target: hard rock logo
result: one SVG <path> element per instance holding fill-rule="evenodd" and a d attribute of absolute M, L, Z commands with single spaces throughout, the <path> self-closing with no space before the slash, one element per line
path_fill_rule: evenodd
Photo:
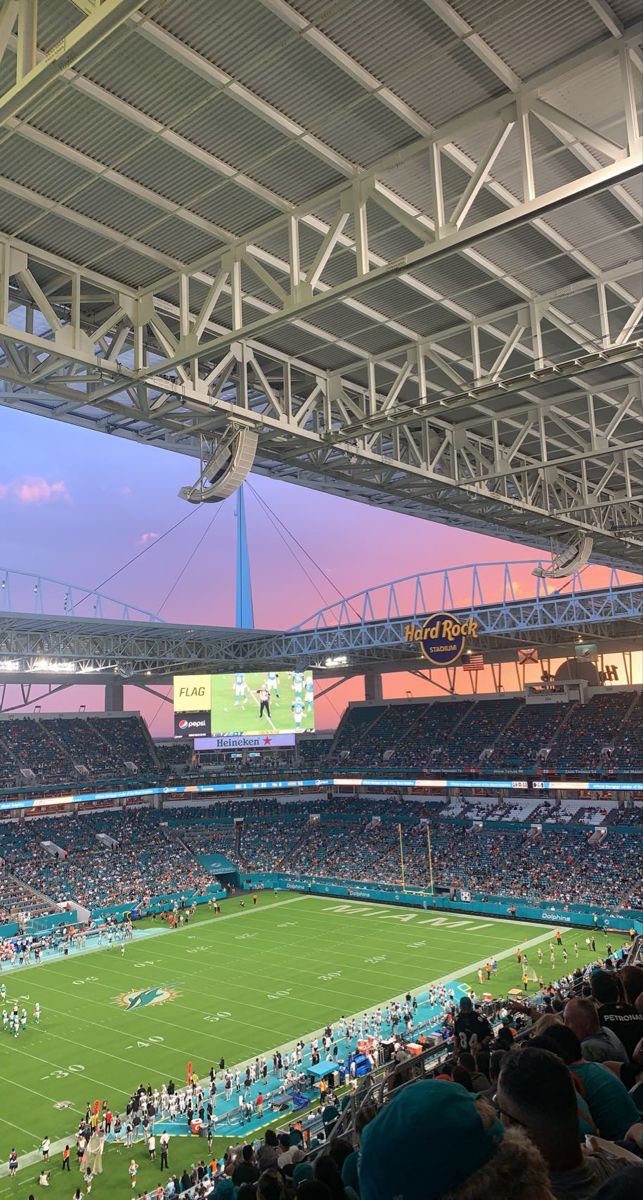
<path fill-rule="evenodd" d="M 417 643 L 423 655 L 432 666 L 445 667 L 453 665 L 463 653 L 467 638 L 476 638 L 478 634 L 478 622 L 472 617 L 462 620 L 452 614 L 442 612 L 429 616 L 420 624 L 407 624 L 404 629 L 404 640 L 408 643 Z"/>

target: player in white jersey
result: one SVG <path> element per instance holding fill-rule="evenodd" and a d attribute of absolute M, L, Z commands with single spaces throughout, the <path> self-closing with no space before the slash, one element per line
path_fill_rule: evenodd
<path fill-rule="evenodd" d="M 234 702 L 235 706 L 247 702 L 247 691 L 245 681 L 244 673 L 235 673 L 233 682 Z"/>
<path fill-rule="evenodd" d="M 273 671 L 267 673 L 267 686 L 272 698 L 272 697 L 279 698 L 279 674 Z"/>
<path fill-rule="evenodd" d="M 26 1030 L 27 1026 L 27 1013 L 25 1008 L 23 1007 L 21 1011 L 20 1018 L 20 1022 L 22 1030 Z"/>
<path fill-rule="evenodd" d="M 314 683 L 312 675 L 310 674 L 305 677 L 305 698 L 307 707 L 311 710 L 313 709 L 314 701 Z"/>
<path fill-rule="evenodd" d="M 0 1000 L 3 1004 L 6 1000 L 7 991 L 6 986 L 3 982 L 0 988 Z"/>
<path fill-rule="evenodd" d="M 33 1014 L 36 1024 L 40 1024 L 41 1009 L 39 1003 L 35 1003 L 34 1010 Z"/>
<path fill-rule="evenodd" d="M 305 707 L 302 699 L 296 697 L 291 706 L 293 714 L 295 726 L 296 730 L 302 727 L 305 711 Z"/>
<path fill-rule="evenodd" d="M 3 1031 L 6 1032 L 8 1028 L 9 1024 L 9 1016 L 5 1008 L 3 1008 L 2 1013 L 2 1019 Z"/>
<path fill-rule="evenodd" d="M 295 699 L 301 699 L 303 694 L 304 682 L 304 673 L 300 671 L 294 671 L 292 674 L 292 684 L 295 695 Z"/>

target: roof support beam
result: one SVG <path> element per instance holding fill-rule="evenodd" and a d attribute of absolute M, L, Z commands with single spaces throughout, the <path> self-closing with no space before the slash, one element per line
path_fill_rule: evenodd
<path fill-rule="evenodd" d="M 18 13 L 18 0 L 4 0 L 0 6 L 0 63 L 6 49 L 15 24 Z"/>
<path fill-rule="evenodd" d="M 262 337 L 294 317 L 301 318 L 342 300 L 362 294 L 374 285 L 396 277 L 416 267 L 447 256 L 456 250 L 477 245 L 494 234 L 520 227 L 540 215 L 601 192 L 618 182 L 631 178 L 640 172 L 640 154 L 636 153 L 589 172 L 580 179 L 523 201 L 491 217 L 457 230 L 447 227 L 437 230 L 432 238 L 428 233 L 425 243 L 380 267 L 371 267 L 367 254 L 362 253 L 355 272 L 351 277 L 295 305 L 289 297 L 284 305 L 273 314 L 238 327 L 215 339 L 206 339 L 200 345 L 200 353 L 218 353 L 233 341 L 255 336 Z M 353 212 L 355 227 L 361 227 L 364 235 L 363 218 L 364 203 L 361 195 L 351 206 L 351 197 L 340 193 L 340 205 L 343 212 L 347 203 Z M 164 369 L 169 369 L 193 356 L 185 350 L 164 363 Z M 223 255 L 217 255 L 212 265 L 222 260 Z M 253 241 L 261 236 L 254 230 Z"/>
<path fill-rule="evenodd" d="M 0 126 L 5 124 L 9 118 L 25 112 L 34 101 L 42 99 L 49 88 L 70 67 L 94 48 L 142 6 L 145 0 L 98 0 L 90 14 L 74 28 L 38 62 L 37 57 L 37 0 L 19 0 L 17 74 L 16 83 L 0 97 Z"/>
<path fill-rule="evenodd" d="M 431 9 L 471 51 L 476 56 L 483 62 L 510 91 L 518 91 L 521 85 L 520 79 L 492 48 L 475 30 L 469 23 L 460 16 L 447 0 L 423 0 L 427 7 Z"/>

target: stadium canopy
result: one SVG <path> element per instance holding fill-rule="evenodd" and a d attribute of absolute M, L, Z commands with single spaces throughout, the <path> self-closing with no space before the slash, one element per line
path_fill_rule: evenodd
<path fill-rule="evenodd" d="M 366 667 L 381 670 L 414 670 L 425 664 L 416 643 L 407 641 L 404 632 L 413 615 L 393 613 L 371 618 L 364 612 L 346 624 L 332 625 L 326 621 L 288 631 L 252 630 L 86 617 L 0 612 L 0 684 L 45 682 L 106 683 L 110 676 L 145 686 L 154 682 L 169 682 L 174 674 L 211 673 L 313 667 L 333 677 L 356 674 Z M 591 638 L 602 652 L 629 651 L 643 642 L 643 584 L 635 583 L 572 593 L 561 593 L 452 608 L 463 620 L 473 614 L 479 626 L 475 646 L 489 662 L 516 662 L 516 647 L 527 643 L 539 648 L 541 658 L 572 656 L 578 639 Z"/>
<path fill-rule="evenodd" d="M 214 6 L 210 0 L 3 0 L 0 6 L 0 399 L 5 405 L 213 462 L 238 437 L 244 439 L 243 468 L 376 505 L 547 548 L 592 538 L 594 561 L 623 566 L 640 564 L 643 546 L 642 319 L 639 225 L 641 214 L 641 31 L 638 0 L 484 0 L 242 0 Z M 200 472 L 186 462 L 186 485 Z"/>

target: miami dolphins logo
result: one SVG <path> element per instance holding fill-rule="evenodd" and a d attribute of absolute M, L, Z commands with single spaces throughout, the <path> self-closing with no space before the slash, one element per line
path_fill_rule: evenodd
<path fill-rule="evenodd" d="M 175 999 L 179 993 L 174 989 L 163 987 L 154 987 L 136 990 L 121 994 L 118 998 L 118 1003 L 128 1011 L 144 1007 L 162 1004 Z"/>

